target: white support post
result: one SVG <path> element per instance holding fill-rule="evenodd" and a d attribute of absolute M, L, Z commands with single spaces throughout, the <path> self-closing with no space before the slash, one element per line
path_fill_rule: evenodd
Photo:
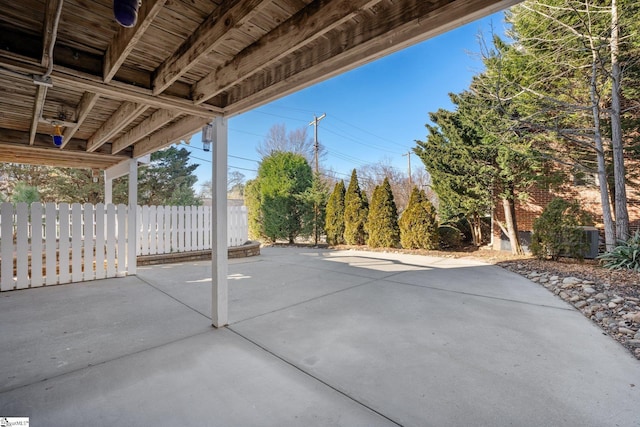
<path fill-rule="evenodd" d="M 138 231 L 137 216 L 138 172 L 137 174 L 138 164 L 137 159 L 131 159 L 129 162 L 129 174 L 128 191 L 129 199 L 127 225 L 127 275 L 136 275 L 137 271 L 137 259 L 136 255 L 137 251 L 137 233 Z"/>
<path fill-rule="evenodd" d="M 214 121 L 215 127 L 215 136 L 212 149 L 213 160 L 212 183 L 212 266 L 212 323 L 215 328 L 225 327 L 228 323 L 228 286 L 227 277 L 228 269 L 227 226 L 227 156 L 228 144 L 227 121 L 224 117 L 216 117 Z"/>
<path fill-rule="evenodd" d="M 107 172 L 105 170 L 104 175 L 104 188 L 105 198 L 104 203 L 105 205 L 112 204 L 112 197 L 113 179 L 109 177 L 108 176 Z"/>

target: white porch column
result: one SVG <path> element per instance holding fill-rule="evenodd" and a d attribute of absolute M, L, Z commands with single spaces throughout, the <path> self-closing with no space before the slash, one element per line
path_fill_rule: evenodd
<path fill-rule="evenodd" d="M 112 204 L 112 194 L 113 182 L 113 178 L 109 177 L 108 176 L 107 172 L 105 170 L 104 175 L 104 187 L 105 199 L 104 201 L 105 205 L 110 204 Z"/>
<path fill-rule="evenodd" d="M 214 121 L 215 127 L 215 136 L 212 146 L 213 163 L 212 180 L 212 302 L 212 325 L 217 328 L 226 326 L 228 322 L 228 285 L 227 281 L 228 265 L 227 230 L 227 151 L 228 145 L 227 120 L 223 117 L 216 117 Z"/>
<path fill-rule="evenodd" d="M 138 235 L 137 212 L 138 172 L 138 163 L 137 159 L 129 159 L 129 166 L 128 196 L 129 196 L 127 227 L 127 240 L 128 244 L 127 251 L 127 275 L 135 275 L 137 272 L 137 239 Z"/>

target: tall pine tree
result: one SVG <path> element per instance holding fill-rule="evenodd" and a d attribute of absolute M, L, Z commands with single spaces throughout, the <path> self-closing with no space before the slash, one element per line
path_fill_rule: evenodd
<path fill-rule="evenodd" d="M 438 226 L 436 218 L 436 212 L 434 206 L 428 199 L 424 191 L 414 187 L 411 194 L 407 208 L 403 213 L 398 222 L 400 230 L 401 242 L 402 247 L 406 249 L 426 249 L 428 250 L 437 249 L 438 245 Z"/>
<path fill-rule="evenodd" d="M 327 238 L 327 242 L 331 245 L 345 244 L 344 236 L 345 226 L 345 197 L 346 189 L 343 181 L 342 180 L 336 184 L 328 200 L 326 208 L 326 213 L 325 230 Z"/>
<path fill-rule="evenodd" d="M 355 245 L 364 245 L 366 240 L 365 228 L 365 224 L 368 213 L 368 202 L 366 196 L 360 189 L 357 178 L 356 169 L 352 171 L 351 179 L 345 195 L 345 209 L 344 218 L 345 228 L 344 237 L 346 244 Z"/>
<path fill-rule="evenodd" d="M 375 188 L 372 198 L 368 217 L 366 225 L 366 230 L 368 234 L 368 240 L 367 242 L 370 247 L 398 247 L 400 243 L 400 231 L 398 225 L 398 217 L 397 210 L 390 184 L 388 178 L 385 177 L 383 183 Z"/>

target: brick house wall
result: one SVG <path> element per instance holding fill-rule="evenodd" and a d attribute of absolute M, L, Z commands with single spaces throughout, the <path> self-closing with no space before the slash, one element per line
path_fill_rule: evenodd
<path fill-rule="evenodd" d="M 598 229 L 603 230 L 602 211 L 600 201 L 600 195 L 596 179 L 589 177 L 589 181 L 576 184 L 572 182 L 552 189 L 533 186 L 528 191 L 528 196 L 526 200 L 516 202 L 516 217 L 518 224 L 518 230 L 524 245 L 528 246 L 534 220 L 541 214 L 548 203 L 555 197 L 579 201 L 583 209 L 591 213 Z M 626 186 L 627 192 L 629 217 L 631 229 L 640 229 L 640 178 L 630 178 Z M 494 221 L 492 233 L 493 249 L 500 250 L 511 250 L 508 241 L 508 237 L 503 234 L 499 226 Z M 496 219 L 504 223 L 504 213 L 501 201 L 496 199 L 494 214 Z M 627 172 L 632 166 L 636 170 L 640 170 L 640 162 L 627 162 Z"/>

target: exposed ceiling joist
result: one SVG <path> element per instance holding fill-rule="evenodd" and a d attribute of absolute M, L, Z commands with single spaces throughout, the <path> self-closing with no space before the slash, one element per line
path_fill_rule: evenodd
<path fill-rule="evenodd" d="M 30 129 L 29 136 L 29 145 L 33 145 L 40 120 L 47 92 L 47 86 L 41 85 L 36 85 L 36 94 L 34 102 L 33 111 Z"/>
<path fill-rule="evenodd" d="M 54 70 L 51 76 L 54 85 L 72 89 L 78 89 L 96 93 L 107 98 L 123 101 L 146 104 L 150 107 L 171 109 L 184 114 L 189 114 L 204 117 L 209 117 L 223 114 L 223 109 L 207 104 L 195 105 L 192 101 L 167 95 L 152 96 L 151 90 L 120 82 L 114 81 L 104 84 L 101 77 L 96 76 L 60 66 L 54 66 Z M 0 51 L 0 64 L 10 70 L 20 73 L 42 75 L 42 69 L 39 65 L 35 65 L 31 59 L 23 57 L 18 58 L 14 55 Z M 3 68 L 0 68 L 0 75 L 4 73 Z"/>
<path fill-rule="evenodd" d="M 61 148 L 64 148 L 73 137 L 93 108 L 99 98 L 98 94 L 90 92 L 85 92 L 76 108 L 75 117 L 76 122 L 73 126 L 65 128 L 64 134 L 64 141 Z"/>
<path fill-rule="evenodd" d="M 132 28 L 121 27 L 111 42 L 104 56 L 103 73 L 104 82 L 107 83 L 111 81 L 127 57 L 131 52 L 152 22 L 164 6 L 167 0 L 146 0 L 143 1 L 138 14 L 138 20 L 136 26 Z"/>
<path fill-rule="evenodd" d="M 95 151 L 139 116 L 143 112 L 149 107 L 143 104 L 138 104 L 130 102 L 124 102 L 111 117 L 104 122 L 104 123 L 87 142 L 86 152 L 91 152 Z"/>
<path fill-rule="evenodd" d="M 112 153 L 115 154 L 130 146 L 175 119 L 179 114 L 175 112 L 166 110 L 158 110 L 138 125 L 113 142 L 112 147 Z"/>
<path fill-rule="evenodd" d="M 12 145 L 7 145 L 0 142 L 0 151 L 7 151 L 6 155 L 0 155 L 0 162 L 41 165 L 61 167 L 102 169 L 121 161 L 128 159 L 128 156 L 114 157 L 91 153 L 75 152 L 71 157 L 68 152 L 63 150 L 37 147 L 31 147 Z"/>
<path fill-rule="evenodd" d="M 30 137 L 27 132 L 0 129 L 0 162 L 30 164 L 69 167 L 81 167 L 102 169 L 111 165 L 116 164 L 131 157 L 132 150 L 124 151 L 117 155 L 110 155 L 110 147 L 106 146 L 93 153 L 84 152 L 85 140 L 72 139 L 68 143 L 68 150 L 61 150 L 52 144 L 50 136 L 42 134 L 37 134 L 33 145 L 26 145 L 25 141 Z"/>
<path fill-rule="evenodd" d="M 196 129 L 200 128 L 210 121 L 201 117 L 189 116 L 180 120 L 152 135 L 148 136 L 134 145 L 133 157 L 138 158 L 157 151 L 192 135 Z"/>
<path fill-rule="evenodd" d="M 266 0 L 234 0 L 225 2 L 196 29 L 193 34 L 168 58 L 155 71 L 152 82 L 153 94 L 157 95 L 162 92 L 185 73 L 189 71 L 199 60 L 217 47 L 224 41 L 224 37 L 231 30 L 242 26 L 260 11 L 262 6 L 270 2 Z"/>
<path fill-rule="evenodd" d="M 320 37 L 354 17 L 358 12 L 379 2 L 381 0 L 319 0 L 311 3 L 289 19 L 235 56 L 228 64 L 212 72 L 200 81 L 193 85 L 192 96 L 196 103 L 201 103 L 226 90 L 238 83 L 300 48 L 304 45 Z M 260 67 L 255 66 L 260 63 Z"/>

